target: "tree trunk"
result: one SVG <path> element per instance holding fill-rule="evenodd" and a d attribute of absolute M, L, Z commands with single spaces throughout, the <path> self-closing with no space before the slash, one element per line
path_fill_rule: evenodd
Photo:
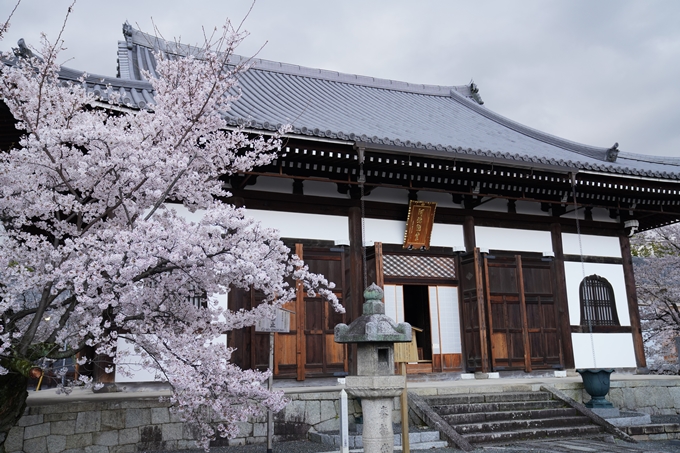
<path fill-rule="evenodd" d="M 12 372 L 0 376 L 0 453 L 5 453 L 5 441 L 11 428 L 15 426 L 23 414 L 26 407 L 26 402 L 28 395 L 27 389 L 28 379 L 21 374 L 16 372 Z"/>

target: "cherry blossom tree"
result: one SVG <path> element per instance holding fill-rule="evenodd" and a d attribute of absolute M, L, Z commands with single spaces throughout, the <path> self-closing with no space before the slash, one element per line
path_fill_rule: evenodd
<path fill-rule="evenodd" d="M 675 338 L 680 336 L 680 228 L 677 224 L 636 235 L 631 243 L 634 256 L 634 266 L 645 348 L 649 367 L 653 372 L 678 374 L 677 356 Z"/>
<path fill-rule="evenodd" d="M 51 44 L 44 36 L 41 48 L 21 57 L 5 53 L 0 75 L 0 98 L 12 114 L 21 139 L 15 147 L 0 152 L 0 451 L 8 431 L 24 411 L 28 376 L 40 360 L 73 357 L 88 348 L 112 358 L 112 364 L 122 360 L 115 347 L 119 337 L 126 339 L 146 354 L 148 364 L 174 389 L 170 398 L 173 410 L 198 430 L 203 447 L 215 436 L 234 436 L 238 431 L 235 423 L 284 406 L 284 397 L 261 386 L 269 374 L 238 368 L 229 361 L 232 351 L 218 338 L 226 332 L 254 324 L 260 318 L 273 316 L 274 308 L 291 300 L 296 293 L 286 282 L 292 279 L 303 282 L 309 292 L 320 294 L 339 311 L 343 311 L 332 292 L 333 285 L 312 272 L 283 245 L 278 233 L 251 220 L 244 209 L 229 204 L 223 176 L 269 163 L 280 149 L 284 126 L 273 136 L 254 136 L 244 130 L 229 128 L 222 115 L 238 97 L 238 77 L 248 65 L 226 66 L 227 59 L 245 35 L 227 23 L 215 39 L 207 39 L 204 47 L 183 58 L 165 59 L 158 54 L 157 79 L 147 74 L 153 87 L 155 103 L 145 110 L 126 108 L 115 91 L 102 100 L 86 89 L 84 79 L 70 83 L 59 79 L 60 37 Z M 263 304 L 249 311 L 232 312 L 216 303 L 210 295 L 227 293 L 234 287 L 257 290 L 264 294 Z M 189 221 L 172 207 L 175 203 L 202 214 L 201 221 Z M 198 307 L 187 301 L 197 295 L 206 296 L 208 303 Z"/>

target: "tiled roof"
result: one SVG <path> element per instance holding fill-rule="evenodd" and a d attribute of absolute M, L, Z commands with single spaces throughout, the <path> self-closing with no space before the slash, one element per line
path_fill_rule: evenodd
<path fill-rule="evenodd" d="M 480 160 L 522 166 L 544 165 L 554 167 L 668 179 L 680 180 L 680 159 L 619 152 L 616 148 L 595 147 L 572 142 L 522 125 L 493 112 L 483 105 L 473 85 L 451 86 L 420 85 L 308 68 L 253 58 L 251 68 L 240 76 L 241 97 L 226 114 L 231 125 L 245 125 L 258 130 L 276 130 L 280 124 L 292 124 L 294 135 L 350 141 L 371 150 L 385 148 L 398 152 L 428 155 L 436 157 Z M 87 76 L 88 88 L 107 99 L 107 85 L 123 94 L 123 101 L 131 107 L 145 108 L 153 105 L 153 95 L 150 83 L 143 79 L 141 69 L 148 70 L 153 76 L 155 67 L 154 48 L 171 58 L 198 52 L 197 48 L 165 41 L 138 31 L 126 24 L 124 28 L 125 41 L 121 41 L 118 48 L 119 78 Z M 63 68 L 62 78 L 75 80 L 82 74 L 77 71 Z M 242 62 L 242 57 L 233 56 L 231 62 Z"/>
<path fill-rule="evenodd" d="M 609 148 L 584 145 L 553 136 L 517 123 L 491 111 L 483 105 L 473 86 L 444 86 L 420 85 L 308 68 L 254 58 L 251 68 L 239 78 L 242 96 L 228 113 L 230 123 L 234 125 L 246 124 L 255 129 L 274 130 L 281 124 L 291 124 L 296 135 L 346 140 L 371 148 L 388 147 L 392 149 L 444 157 L 470 157 L 496 161 L 512 161 L 520 165 L 542 164 L 557 167 L 669 179 L 680 179 L 680 159 L 617 152 L 616 146 Z M 171 57 L 197 53 L 198 49 L 161 40 L 125 26 L 125 40 L 119 43 L 119 76 L 135 80 L 142 80 L 141 68 L 152 72 L 155 65 L 153 54 L 154 47 Z M 241 57 L 233 56 L 234 62 L 241 61 Z"/>

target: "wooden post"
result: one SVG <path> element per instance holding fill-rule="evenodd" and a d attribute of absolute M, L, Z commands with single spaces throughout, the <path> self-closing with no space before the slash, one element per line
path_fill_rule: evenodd
<path fill-rule="evenodd" d="M 349 279 L 349 302 L 346 306 L 347 312 L 347 318 L 346 322 L 349 323 L 361 315 L 363 302 L 363 249 L 362 218 L 360 206 L 349 207 L 348 215 L 350 248 L 349 255 L 350 266 Z M 349 354 L 349 373 L 354 376 L 357 372 L 356 355 L 356 344 L 351 344 Z"/>
<path fill-rule="evenodd" d="M 619 237 L 623 262 L 624 278 L 628 302 L 628 306 L 637 368 L 642 371 L 646 371 L 646 360 L 644 352 L 644 345 L 641 330 L 640 317 L 635 282 L 629 238 L 625 234 Z"/>
<path fill-rule="evenodd" d="M 306 351 L 305 328 L 305 293 L 303 285 L 301 281 L 296 281 L 296 335 L 297 353 L 296 357 L 297 375 L 297 380 L 301 381 L 305 380 Z M 295 244 L 295 254 L 301 259 L 303 259 L 303 244 Z"/>
<path fill-rule="evenodd" d="M 474 218 L 473 216 L 466 216 L 464 219 L 463 229 L 464 241 L 464 245 L 468 253 L 473 251 L 476 246 L 476 242 Z"/>
<path fill-rule="evenodd" d="M 269 343 L 270 347 L 269 360 L 269 365 L 270 375 L 268 381 L 268 390 L 271 392 L 273 389 L 273 379 L 274 357 L 274 333 L 270 331 L 269 336 Z M 267 453 L 272 453 L 273 451 L 272 442 L 274 433 L 274 429 L 273 412 L 269 408 L 267 416 Z"/>
<path fill-rule="evenodd" d="M 484 290 L 485 286 L 483 276 L 483 271 L 484 263 L 479 248 L 474 248 L 475 273 L 476 281 L 477 302 L 480 340 L 480 354 L 481 358 L 482 372 L 486 373 L 490 371 L 488 352 L 488 344 L 489 342 L 487 328 Z"/>
<path fill-rule="evenodd" d="M 381 242 L 375 242 L 374 247 L 376 280 L 375 284 L 384 289 L 384 281 L 383 258 L 383 251 Z"/>
<path fill-rule="evenodd" d="M 553 266 L 554 274 L 554 295 L 556 299 L 557 313 L 557 322 L 560 333 L 561 345 L 561 352 L 563 355 L 564 367 L 568 369 L 575 368 L 574 356 L 569 316 L 569 312 L 565 274 L 564 257 L 561 226 L 558 222 L 551 224 L 551 233 L 552 245 L 554 256 Z"/>
<path fill-rule="evenodd" d="M 530 342 L 529 338 L 526 302 L 524 291 L 524 285 L 521 255 L 515 255 L 517 272 L 516 275 L 517 280 L 520 308 L 522 319 L 522 333 L 524 349 L 525 372 L 532 372 Z"/>

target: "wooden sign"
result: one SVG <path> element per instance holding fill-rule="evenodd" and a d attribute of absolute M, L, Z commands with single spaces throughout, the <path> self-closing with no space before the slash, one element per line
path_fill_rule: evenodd
<path fill-rule="evenodd" d="M 276 317 L 272 319 L 264 318 L 259 319 L 255 327 L 256 332 L 269 332 L 288 333 L 290 330 L 290 313 L 287 309 L 276 308 Z"/>
<path fill-rule="evenodd" d="M 430 202 L 415 201 L 411 200 L 409 204 L 409 209 L 404 240 L 403 248 L 416 249 L 422 249 L 426 250 L 430 248 L 430 241 L 434 220 L 436 203 Z"/>

